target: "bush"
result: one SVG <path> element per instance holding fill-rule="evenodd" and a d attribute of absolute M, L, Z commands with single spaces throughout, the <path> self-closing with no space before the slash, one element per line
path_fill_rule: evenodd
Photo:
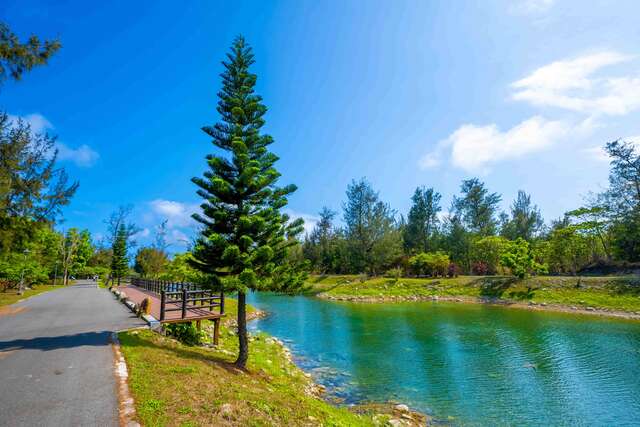
<path fill-rule="evenodd" d="M 459 277 L 457 276 L 461 274 L 461 268 L 455 263 L 451 262 L 448 267 L 447 272 L 447 276 L 450 278 Z"/>
<path fill-rule="evenodd" d="M 393 281 L 396 282 L 402 277 L 402 272 L 403 272 L 401 268 L 392 268 L 385 273 L 385 277 L 391 278 L 395 280 Z"/>
<path fill-rule="evenodd" d="M 478 275 L 487 275 L 489 272 L 489 268 L 487 264 L 481 261 L 478 261 L 474 263 L 473 262 L 472 269 L 473 274 Z"/>
<path fill-rule="evenodd" d="M 364 283 L 368 280 L 369 276 L 367 274 L 363 273 L 358 275 L 358 279 L 359 283 Z"/>
<path fill-rule="evenodd" d="M 206 335 L 203 331 L 199 331 L 195 325 L 191 322 L 187 323 L 175 323 L 166 325 L 165 329 L 168 335 L 172 336 L 187 345 L 193 346 L 202 344 L 203 340 Z"/>
<path fill-rule="evenodd" d="M 414 256 L 409 259 L 409 265 L 416 276 L 426 275 L 434 277 L 441 276 L 446 276 L 450 262 L 448 255 L 438 250 L 437 252 L 421 253 Z"/>

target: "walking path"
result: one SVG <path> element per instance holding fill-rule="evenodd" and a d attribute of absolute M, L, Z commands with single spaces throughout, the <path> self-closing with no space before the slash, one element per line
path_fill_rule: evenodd
<path fill-rule="evenodd" d="M 111 335 L 115 331 L 145 325 L 143 321 L 135 317 L 125 306 L 116 301 L 107 290 L 98 288 L 93 281 L 79 281 L 77 285 L 37 295 L 0 312 L 0 424 L 10 426 L 118 426 L 118 403 Z"/>

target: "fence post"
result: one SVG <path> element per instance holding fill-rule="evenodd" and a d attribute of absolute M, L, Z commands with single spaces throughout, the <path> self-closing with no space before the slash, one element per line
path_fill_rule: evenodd
<path fill-rule="evenodd" d="M 220 293 L 220 314 L 224 314 L 224 294 L 222 290 Z"/>
<path fill-rule="evenodd" d="M 161 293 L 161 297 L 160 316 L 160 321 L 164 321 L 165 317 L 165 312 L 166 296 L 164 291 L 162 291 Z"/>
<path fill-rule="evenodd" d="M 187 300 L 187 296 L 188 294 L 186 288 L 183 288 L 182 293 L 183 298 L 182 303 L 182 318 L 184 319 L 186 316 Z"/>

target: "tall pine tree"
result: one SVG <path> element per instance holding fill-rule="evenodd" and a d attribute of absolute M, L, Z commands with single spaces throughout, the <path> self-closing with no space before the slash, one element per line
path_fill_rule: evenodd
<path fill-rule="evenodd" d="M 114 241 L 112 247 L 111 276 L 114 281 L 116 278 L 119 287 L 121 279 L 127 274 L 129 261 L 127 255 L 127 231 L 123 222 L 119 227 Z"/>
<path fill-rule="evenodd" d="M 279 158 L 267 149 L 274 139 L 261 132 L 267 107 L 262 104 L 262 98 L 254 92 L 257 76 L 248 69 L 255 62 L 252 50 L 241 36 L 235 40 L 223 64 L 222 83 L 217 110 L 222 120 L 211 127 L 204 127 L 203 131 L 212 138 L 212 142 L 222 153 L 207 155 L 208 169 L 202 178 L 191 179 L 199 188 L 197 193 L 203 198 L 202 213 L 193 216 L 203 227 L 193 251 L 192 265 L 212 277 L 215 285 L 238 293 L 238 321 L 239 353 L 236 365 L 244 369 L 248 358 L 248 343 L 246 325 L 246 293 L 250 290 L 290 291 L 301 285 L 304 274 L 287 263 L 287 254 L 290 248 L 298 243 L 295 237 L 303 231 L 303 220 L 289 221 L 289 217 L 280 210 L 287 205 L 287 196 L 297 189 L 293 184 L 279 188 L 276 184 L 280 174 L 273 166 Z"/>

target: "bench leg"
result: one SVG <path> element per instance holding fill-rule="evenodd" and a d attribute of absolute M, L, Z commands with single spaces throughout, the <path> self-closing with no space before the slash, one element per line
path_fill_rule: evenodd
<path fill-rule="evenodd" d="M 217 346 L 219 343 L 219 335 L 220 323 L 220 319 L 214 319 L 214 329 L 213 344 Z"/>

